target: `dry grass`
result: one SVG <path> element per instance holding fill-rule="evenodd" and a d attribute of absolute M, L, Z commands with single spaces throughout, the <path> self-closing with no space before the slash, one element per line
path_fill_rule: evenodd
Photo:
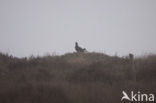
<path fill-rule="evenodd" d="M 133 90 L 134 91 L 140 91 L 146 93 L 156 93 L 156 55 L 151 55 L 147 57 L 137 58 L 135 60 L 135 65 L 137 73 L 136 72 L 137 82 L 133 81 L 133 75 L 131 71 L 131 66 L 128 58 L 122 58 L 115 56 L 109 56 L 104 54 L 98 53 L 70 53 L 60 56 L 47 56 L 41 57 L 19 58 L 13 57 L 6 54 L 0 53 L 0 103 L 121 103 L 120 98 L 121 100 L 122 93 L 121 95 L 122 90 L 129 91 Z M 123 101 L 126 102 L 128 103 L 128 101 Z"/>

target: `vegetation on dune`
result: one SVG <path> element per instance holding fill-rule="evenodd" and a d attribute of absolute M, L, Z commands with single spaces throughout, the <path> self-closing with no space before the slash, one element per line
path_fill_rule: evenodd
<path fill-rule="evenodd" d="M 145 93 L 151 92 L 156 94 L 156 81 L 155 83 L 156 77 L 156 55 L 152 55 L 145 57 L 135 58 L 134 63 L 135 61 L 136 77 L 136 81 L 133 80 L 133 73 L 131 69 L 131 64 L 129 58 L 127 57 L 110 56 L 102 53 L 71 53 L 65 54 L 61 56 L 48 56 L 40 57 L 20 58 L 13 57 L 6 54 L 0 53 L 0 103 L 121 103 L 122 90 L 129 91 L 133 90 L 134 91 L 141 91 Z"/>

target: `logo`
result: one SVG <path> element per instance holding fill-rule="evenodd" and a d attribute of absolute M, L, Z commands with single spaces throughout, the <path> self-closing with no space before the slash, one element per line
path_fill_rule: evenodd
<path fill-rule="evenodd" d="M 135 92 L 133 91 L 132 90 L 129 97 L 128 94 L 124 91 L 122 91 L 122 95 L 123 95 L 121 99 L 121 101 L 125 100 L 132 101 L 150 101 L 154 102 L 155 99 L 154 94 L 150 93 L 150 94 L 141 93 L 139 90 L 137 93 L 133 93 Z"/>

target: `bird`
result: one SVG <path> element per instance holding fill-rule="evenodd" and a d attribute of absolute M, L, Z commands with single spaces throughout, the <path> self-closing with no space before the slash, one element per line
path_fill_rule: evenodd
<path fill-rule="evenodd" d="M 85 52 L 87 50 L 85 48 L 81 48 L 78 44 L 79 43 L 75 42 L 75 48 L 76 52 Z"/>
<path fill-rule="evenodd" d="M 122 90 L 123 98 L 122 96 L 121 101 L 124 99 L 126 99 L 130 101 L 130 99 L 124 90 L 123 92 Z"/>

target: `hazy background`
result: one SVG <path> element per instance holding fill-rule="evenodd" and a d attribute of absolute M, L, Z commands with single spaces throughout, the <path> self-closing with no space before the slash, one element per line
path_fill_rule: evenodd
<path fill-rule="evenodd" d="M 125 55 L 131 52 L 135 54 L 140 55 L 146 53 L 156 53 L 156 0 L 0 0 L 0 51 L 3 52 L 8 52 L 8 53 L 18 57 L 29 56 L 32 54 L 37 55 L 43 55 L 47 53 L 52 53 L 61 54 L 74 51 L 74 45 L 75 41 L 79 42 L 80 46 L 87 48 L 88 51 L 104 52 L 108 54 L 114 55 L 116 52 L 119 55 Z"/>

